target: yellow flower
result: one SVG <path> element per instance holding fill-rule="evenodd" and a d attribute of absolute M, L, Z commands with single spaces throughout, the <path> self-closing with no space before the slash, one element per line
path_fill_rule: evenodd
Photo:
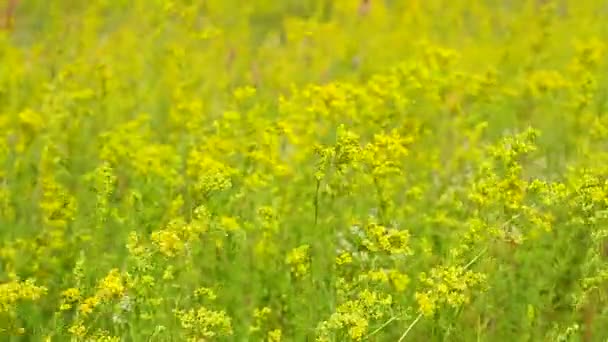
<path fill-rule="evenodd" d="M 102 300 L 106 299 L 115 298 L 123 295 L 125 291 L 124 281 L 118 269 L 111 269 L 108 275 L 99 282 L 98 287 L 97 297 Z"/>
<path fill-rule="evenodd" d="M 282 339 L 282 333 L 281 329 L 275 329 L 268 332 L 267 341 L 270 342 L 280 342 Z"/>
<path fill-rule="evenodd" d="M 348 252 L 342 252 L 341 254 L 336 257 L 336 264 L 339 265 L 351 264 L 353 261 L 352 255 Z"/>
<path fill-rule="evenodd" d="M 179 253 L 180 253 L 185 249 L 184 243 L 179 237 L 177 233 L 172 231 L 166 230 L 160 230 L 152 233 L 151 237 L 152 241 L 158 245 L 159 251 L 167 256 L 172 257 Z"/>
<path fill-rule="evenodd" d="M 418 304 L 420 312 L 424 315 L 426 316 L 430 316 L 431 315 L 435 312 L 436 306 L 434 301 L 428 294 L 424 293 L 418 293 L 418 291 L 415 295 L 416 300 Z"/>
<path fill-rule="evenodd" d="M 12 311 L 17 303 L 24 300 L 35 301 L 47 293 L 47 289 L 44 287 L 35 285 L 34 280 L 28 280 L 24 281 L 11 281 L 0 285 L 0 313 L 6 313 Z"/>
<path fill-rule="evenodd" d="M 87 328 L 80 322 L 76 322 L 68 328 L 68 332 L 73 335 L 80 338 L 84 338 L 86 336 L 87 332 Z"/>
<path fill-rule="evenodd" d="M 92 296 L 87 298 L 80 304 L 79 309 L 82 314 L 86 316 L 87 315 L 93 312 L 94 308 L 100 303 L 100 299 L 96 296 Z"/>
<path fill-rule="evenodd" d="M 229 232 L 232 232 L 240 229 L 240 226 L 237 220 L 233 217 L 222 216 L 220 219 L 220 223 L 223 229 L 224 229 Z"/>
<path fill-rule="evenodd" d="M 199 307 L 198 309 L 182 310 L 176 310 L 174 315 L 179 319 L 182 328 L 186 330 L 188 336 L 193 339 L 207 339 L 216 336 L 229 336 L 233 334 L 231 319 L 224 311 L 214 311 L 204 307 Z"/>
<path fill-rule="evenodd" d="M 310 245 L 303 245 L 298 247 L 291 250 L 287 255 L 285 260 L 288 265 L 290 265 L 292 274 L 297 278 L 305 276 L 307 274 L 310 267 L 310 253 L 309 255 Z"/>
<path fill-rule="evenodd" d="M 61 294 L 63 298 L 66 303 L 72 303 L 78 301 L 81 297 L 80 290 L 76 288 L 69 288 L 61 293 Z"/>

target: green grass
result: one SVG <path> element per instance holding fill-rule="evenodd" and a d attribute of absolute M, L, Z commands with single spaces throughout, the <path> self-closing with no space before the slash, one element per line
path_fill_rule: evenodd
<path fill-rule="evenodd" d="M 605 341 L 608 337 L 606 306 L 608 191 L 608 117 L 606 113 L 606 28 L 602 5 L 594 1 L 500 1 L 371 1 L 368 9 L 359 1 L 91 1 L 20 1 L 12 30 L 0 31 L 0 337 L 9 341 Z"/>

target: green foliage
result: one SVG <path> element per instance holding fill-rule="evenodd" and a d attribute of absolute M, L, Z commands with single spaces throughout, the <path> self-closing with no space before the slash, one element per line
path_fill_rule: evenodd
<path fill-rule="evenodd" d="M 11 30 L 0 30 L 0 340 L 15 341 L 488 341 L 603 341 L 608 339 L 608 129 L 605 6 L 600 1 L 330 0 L 285 1 L 187 0 L 118 1 L 22 0 L 18 5 Z"/>

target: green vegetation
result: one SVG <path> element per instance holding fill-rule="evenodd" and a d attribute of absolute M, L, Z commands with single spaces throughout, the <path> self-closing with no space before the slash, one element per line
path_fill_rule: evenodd
<path fill-rule="evenodd" d="M 21 0 L 11 29 L 0 31 L 0 340 L 14 341 L 606 341 L 608 334 L 608 115 L 607 7 L 601 1 L 345 0 L 236 1 L 140 0 Z"/>

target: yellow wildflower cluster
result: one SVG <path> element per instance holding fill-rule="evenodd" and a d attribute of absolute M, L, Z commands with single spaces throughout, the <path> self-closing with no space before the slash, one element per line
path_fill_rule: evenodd
<path fill-rule="evenodd" d="M 291 266 L 291 273 L 297 278 L 305 276 L 309 272 L 310 266 L 310 245 L 302 245 L 291 250 L 287 255 L 285 260 L 287 264 Z"/>
<path fill-rule="evenodd" d="M 206 339 L 213 338 L 217 336 L 227 336 L 232 335 L 231 321 L 224 311 L 213 311 L 204 307 L 201 307 L 197 309 L 191 309 L 186 311 L 182 310 L 178 310 L 174 313 L 180 322 L 182 327 L 187 331 L 186 334 L 189 341 L 197 341 L 201 339 Z"/>
<path fill-rule="evenodd" d="M 344 338 L 348 338 L 354 341 L 361 341 L 367 335 L 370 322 L 370 320 L 378 320 L 385 316 L 384 309 L 392 304 L 392 296 L 387 296 L 383 297 L 375 292 L 365 290 L 360 293 L 356 299 L 347 301 L 341 304 L 337 307 L 336 312 L 331 315 L 329 319 L 321 323 L 317 329 L 319 333 L 317 341 L 329 341 L 333 331 L 345 330 L 346 334 Z"/>
<path fill-rule="evenodd" d="M 273 321 L 272 309 L 269 307 L 265 307 L 261 308 L 256 308 L 253 313 L 253 324 L 249 328 L 250 335 L 271 342 L 278 342 L 282 340 L 282 333 L 281 329 L 272 329 Z"/>
<path fill-rule="evenodd" d="M 0 285 L 0 313 L 11 313 L 15 309 L 15 305 L 20 301 L 25 300 L 35 301 L 47 293 L 47 289 L 45 287 L 37 286 L 32 280 L 25 281 L 11 281 Z"/>
<path fill-rule="evenodd" d="M 12 334 L 23 335 L 28 331 L 22 327 L 21 314 L 18 309 L 19 303 L 30 301 L 34 302 L 38 301 L 48 293 L 48 288 L 36 285 L 34 281 L 30 280 L 22 281 L 16 280 L 12 280 L 6 283 L 0 284 L 0 316 L 3 320 L 2 326 L 0 326 L 0 333 L 7 334 Z"/>
<path fill-rule="evenodd" d="M 484 283 L 484 275 L 467 270 L 462 267 L 451 266 L 447 267 L 432 268 L 429 274 L 423 273 L 420 276 L 423 287 L 427 289 L 423 292 L 417 292 L 415 295 L 420 311 L 426 316 L 431 315 L 444 303 L 453 307 L 458 307 L 470 301 L 469 294 L 472 288 Z"/>

